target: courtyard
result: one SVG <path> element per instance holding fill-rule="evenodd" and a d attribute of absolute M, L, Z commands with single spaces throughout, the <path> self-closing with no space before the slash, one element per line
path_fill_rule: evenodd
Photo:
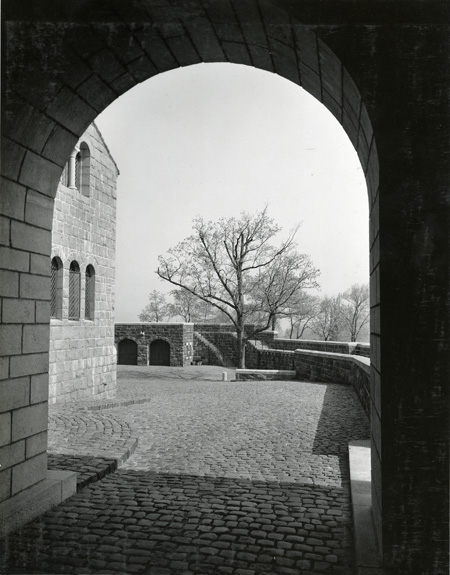
<path fill-rule="evenodd" d="M 78 493 L 2 541 L 1 573 L 56 573 L 87 574 L 114 573 L 162 575 L 225 573 L 231 575 L 353 573 L 353 538 L 349 488 L 348 441 L 369 438 L 369 424 L 351 386 L 293 381 L 233 382 L 233 370 L 205 366 L 178 368 L 118 366 L 118 390 L 115 399 L 72 402 L 49 407 L 49 468 L 78 471 Z M 222 371 L 227 371 L 228 381 L 222 381 Z"/>

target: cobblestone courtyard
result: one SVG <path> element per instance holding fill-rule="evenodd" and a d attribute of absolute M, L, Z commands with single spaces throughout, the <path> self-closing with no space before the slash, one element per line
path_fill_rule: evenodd
<path fill-rule="evenodd" d="M 1 573 L 48 573 L 93 574 L 110 573 L 162 575 L 227 574 L 231 575 L 353 573 L 353 542 L 348 473 L 348 441 L 369 438 L 368 423 L 352 388 L 343 385 L 296 382 L 220 382 L 223 368 L 144 368 L 119 366 L 118 371 L 118 396 L 108 402 L 83 401 L 49 408 L 49 467 L 78 470 L 79 493 L 2 541 Z M 92 483 L 114 469 L 120 463 L 118 470 Z"/>

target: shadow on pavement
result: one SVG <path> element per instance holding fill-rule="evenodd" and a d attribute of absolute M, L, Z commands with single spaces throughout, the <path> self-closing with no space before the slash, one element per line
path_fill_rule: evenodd
<path fill-rule="evenodd" d="M 74 574 L 129 573 L 156 575 L 195 574 L 214 575 L 218 573 L 289 575 L 315 573 L 352 573 L 353 561 L 348 497 L 342 488 L 322 487 L 293 483 L 253 481 L 243 479 L 154 473 L 118 470 L 118 472 L 87 488 L 2 541 L 1 573 L 70 573 Z"/>

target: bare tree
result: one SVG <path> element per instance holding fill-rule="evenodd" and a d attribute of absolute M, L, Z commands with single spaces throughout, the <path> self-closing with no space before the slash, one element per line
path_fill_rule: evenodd
<path fill-rule="evenodd" d="M 268 215 L 267 207 L 253 215 L 242 213 L 239 218 L 223 218 L 216 222 L 206 222 L 200 217 L 193 221 L 193 234 L 168 252 L 166 256 L 160 256 L 157 274 L 177 287 L 183 288 L 198 298 L 214 306 L 232 322 L 237 331 L 239 367 L 245 367 L 245 345 L 248 340 L 271 325 L 274 317 L 286 304 L 294 289 L 315 284 L 315 276 L 319 273 L 313 267 L 308 256 L 296 255 L 294 240 L 298 227 L 277 248 L 270 243 L 280 229 Z M 253 334 L 244 333 L 250 316 L 263 313 L 265 321 Z M 304 273 L 304 267 L 310 271 Z"/>
<path fill-rule="evenodd" d="M 157 290 L 153 290 L 149 295 L 149 302 L 139 315 L 139 320 L 143 322 L 162 322 L 170 319 L 171 315 L 167 304 L 165 295 Z"/>
<path fill-rule="evenodd" d="M 363 327 L 368 324 L 370 317 L 370 304 L 369 300 L 370 296 L 368 284 L 354 284 L 341 296 L 344 301 L 342 308 L 342 318 L 344 324 L 350 333 L 351 342 L 355 342 Z"/>
<path fill-rule="evenodd" d="M 184 322 L 202 322 L 215 321 L 216 309 L 206 302 L 201 300 L 190 292 L 181 288 L 180 289 L 172 290 L 170 293 L 174 301 L 168 304 L 168 309 L 170 313 L 171 317 L 181 317 Z"/>
<path fill-rule="evenodd" d="M 319 313 L 312 320 L 310 324 L 311 331 L 317 335 L 322 341 L 338 341 L 342 328 L 343 321 L 342 314 L 342 302 L 341 295 L 334 297 L 325 296 L 320 300 L 319 309 Z"/>
<path fill-rule="evenodd" d="M 289 319 L 290 326 L 287 331 L 289 339 L 301 339 L 310 324 L 319 313 L 320 309 L 320 301 L 319 297 L 308 294 L 302 290 L 297 294 L 296 298 L 292 301 L 290 306 L 286 311 L 285 317 Z"/>

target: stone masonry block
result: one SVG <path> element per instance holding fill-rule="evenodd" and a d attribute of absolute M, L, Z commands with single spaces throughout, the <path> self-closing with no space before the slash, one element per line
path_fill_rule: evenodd
<path fill-rule="evenodd" d="M 306 66 L 318 75 L 319 71 L 318 40 L 315 33 L 314 33 L 297 25 L 294 29 L 294 34 L 295 42 L 300 59 Z"/>
<path fill-rule="evenodd" d="M 25 206 L 26 188 L 18 183 L 2 178 L 1 177 L 0 186 L 1 184 L 0 205 L 0 213 L 4 215 L 15 219 L 24 220 Z"/>
<path fill-rule="evenodd" d="M 29 274 L 21 274 L 20 279 L 20 297 L 31 299 L 44 300 L 48 301 L 50 298 L 50 278 L 47 277 Z"/>
<path fill-rule="evenodd" d="M 28 459 L 42 453 L 46 451 L 48 442 L 48 435 L 46 431 L 30 437 L 26 438 L 26 458 Z"/>
<path fill-rule="evenodd" d="M 34 323 L 35 319 L 35 303 L 33 300 L 15 299 L 5 299 L 3 301 L 2 316 L 2 320 L 4 324 L 17 323 Z"/>
<path fill-rule="evenodd" d="M 30 267 L 29 260 L 30 262 L 30 257 L 28 253 L 10 248 L 6 247 L 0 247 L 0 261 L 3 269 L 7 269 L 15 271 L 24 272 L 28 272 Z"/>
<path fill-rule="evenodd" d="M 21 353 L 22 341 L 22 325 L 13 325 L 5 324 L 0 326 L 0 355 L 5 356 L 13 355 Z"/>
<path fill-rule="evenodd" d="M 51 268 L 48 256 L 46 255 L 35 254 L 31 254 L 30 258 L 30 270 L 31 274 L 41 275 L 50 277 L 51 273 Z"/>
<path fill-rule="evenodd" d="M 208 19 L 203 17 L 195 17 L 187 21 L 186 25 L 192 39 L 197 49 L 201 56 L 203 62 L 221 62 L 226 61 L 224 54 L 217 37 Z"/>
<path fill-rule="evenodd" d="M 30 393 L 30 377 L 21 377 L 23 378 L 9 379 L 0 381 L 0 411 L 3 412 L 10 411 L 14 409 L 21 408 L 29 405 Z"/>
<path fill-rule="evenodd" d="M 32 190 L 29 190 L 26 201 L 25 218 L 26 222 L 43 229 L 50 230 L 52 229 L 53 210 L 54 202 L 53 198 L 47 196 L 36 192 Z"/>
<path fill-rule="evenodd" d="M 0 380 L 7 379 L 9 374 L 9 357 L 0 357 Z"/>
<path fill-rule="evenodd" d="M 274 64 L 278 74 L 291 81 L 299 85 L 300 85 L 300 77 L 295 53 L 292 47 L 277 41 L 278 40 L 271 39 L 270 41 L 272 49 Z"/>
<path fill-rule="evenodd" d="M 10 444 L 0 448 L 0 456 L 1 468 L 4 469 L 11 467 L 25 460 L 25 441 L 21 439 L 21 441 Z"/>
<path fill-rule="evenodd" d="M 370 267 L 369 271 L 371 274 L 378 265 L 379 265 L 380 261 L 380 253 L 379 234 L 377 234 L 371 246 L 370 251 Z"/>
<path fill-rule="evenodd" d="M 0 215 L 0 245 L 5 245 L 5 246 L 9 245 L 10 241 L 10 222 L 9 218 L 4 217 Z M 0 184 L 1 186 L 1 181 Z"/>
<path fill-rule="evenodd" d="M 63 88 L 49 106 L 47 110 L 48 115 L 55 119 L 64 127 L 74 133 L 82 133 L 89 124 L 95 119 L 97 112 L 90 106 L 67 88 Z M 60 164 L 60 168 L 64 166 L 64 162 Z M 62 172 L 59 168 L 59 174 Z"/>
<path fill-rule="evenodd" d="M 344 107 L 348 113 L 353 118 L 356 123 L 359 121 L 361 100 L 361 97 L 357 88 L 352 78 L 346 69 L 344 67 L 343 72 L 343 81 L 344 103 Z"/>
<path fill-rule="evenodd" d="M 42 402 L 47 400 L 48 396 L 49 375 L 46 372 L 45 374 L 33 375 L 31 379 L 30 403 L 33 404 Z"/>
<path fill-rule="evenodd" d="M 125 73 L 125 69 L 110 48 L 105 48 L 95 53 L 90 59 L 90 63 L 92 64 L 92 69 L 97 70 L 100 77 L 108 84 L 110 84 Z"/>
<path fill-rule="evenodd" d="M 23 328 L 23 354 L 32 353 L 47 352 L 49 349 L 50 325 L 46 324 L 38 324 L 36 325 L 25 325 Z"/>
<path fill-rule="evenodd" d="M 34 253 L 46 254 L 50 254 L 51 250 L 51 229 L 48 230 L 39 228 L 20 222 L 13 221 L 11 225 L 11 247 L 23 250 L 27 250 Z"/>
<path fill-rule="evenodd" d="M 178 36 L 167 38 L 166 41 L 171 50 L 180 66 L 189 65 L 200 63 L 200 59 L 190 39 L 187 35 Z"/>
<path fill-rule="evenodd" d="M 109 85 L 96 75 L 93 75 L 85 81 L 78 89 L 78 94 L 84 98 L 89 97 L 90 102 L 93 107 L 100 112 L 104 109 L 116 99 L 118 95 L 108 86 Z"/>
<path fill-rule="evenodd" d="M 19 297 L 19 273 L 5 270 L 0 270 L 0 296 L 7 297 Z"/>
<path fill-rule="evenodd" d="M 20 377 L 26 375 L 31 375 L 47 373 L 48 369 L 48 363 L 49 353 L 41 353 L 39 354 L 35 354 L 16 356 L 10 357 L 10 376 L 13 378 Z"/>
<path fill-rule="evenodd" d="M 31 188 L 51 197 L 53 197 L 56 190 L 56 185 L 60 177 L 63 164 L 60 166 L 28 150 L 20 172 L 19 183 Z"/>
<path fill-rule="evenodd" d="M 53 130 L 46 143 L 42 152 L 42 156 L 56 163 L 61 166 L 64 166 L 67 161 L 72 150 L 77 142 L 77 137 L 73 134 L 61 126 L 57 125 Z"/>
<path fill-rule="evenodd" d="M 16 441 L 47 430 L 48 424 L 48 405 L 46 401 L 41 403 L 18 409 L 12 412 L 12 441 Z"/>
<path fill-rule="evenodd" d="M 17 180 L 22 162 L 26 151 L 22 146 L 6 138 L 2 137 L 1 143 L 2 165 L 2 175 L 11 180 Z"/>
<path fill-rule="evenodd" d="M 4 501 L 11 496 L 11 478 L 12 472 L 11 468 L 5 470 L 0 472 L 0 501 Z"/>
<path fill-rule="evenodd" d="M 44 323 L 48 324 L 50 320 L 50 314 L 51 312 L 50 307 L 50 303 L 48 302 L 39 301 L 37 302 L 36 303 L 36 323 Z"/>
<path fill-rule="evenodd" d="M 24 462 L 19 464 L 12 468 L 12 482 L 11 491 L 13 495 L 45 479 L 47 474 L 47 454 L 43 453 Z"/>
<path fill-rule="evenodd" d="M 343 99 L 342 96 L 342 64 L 328 47 L 326 44 L 319 40 L 319 51 L 322 82 L 323 87 L 327 90 L 334 99 L 341 104 Z"/>
<path fill-rule="evenodd" d="M 11 412 L 7 412 L 3 413 L 0 413 L 0 446 L 6 445 L 11 442 Z"/>

